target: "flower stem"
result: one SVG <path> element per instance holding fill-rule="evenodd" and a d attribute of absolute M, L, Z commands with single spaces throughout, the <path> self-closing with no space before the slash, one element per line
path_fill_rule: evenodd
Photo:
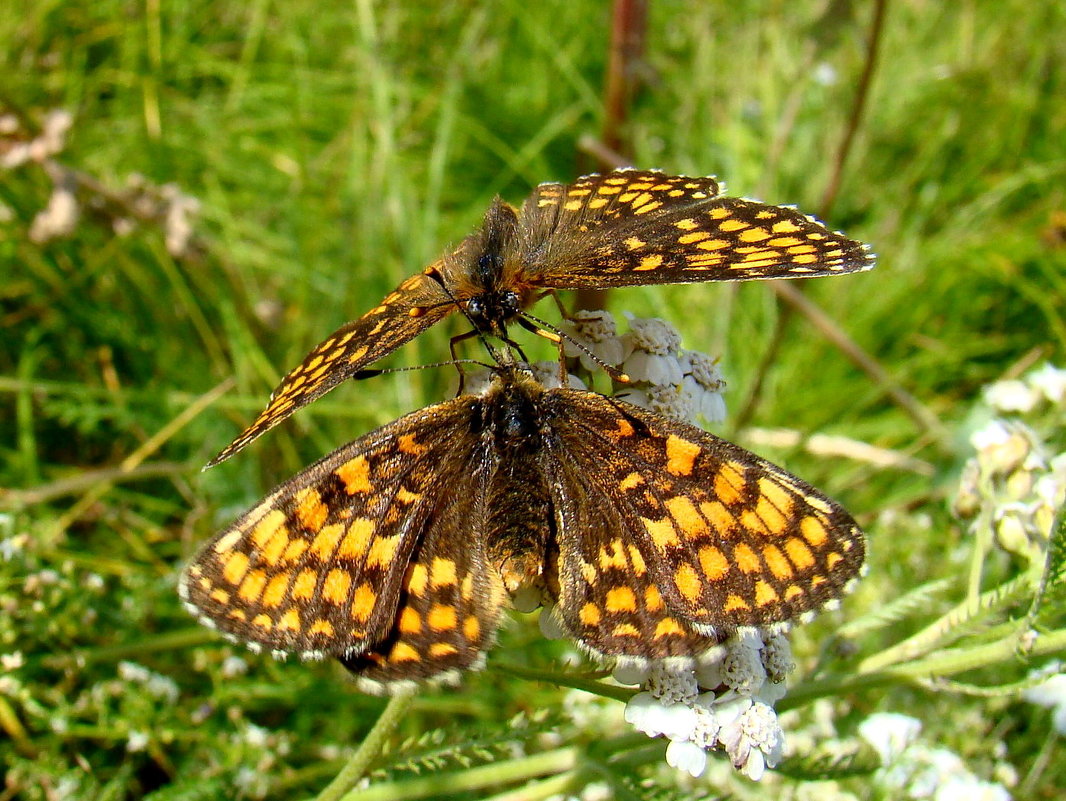
<path fill-rule="evenodd" d="M 366 773 L 374 759 L 378 756 L 386 740 L 396 727 L 409 707 L 415 694 L 414 689 L 401 689 L 393 695 L 368 735 L 345 766 L 341 770 L 327 787 L 317 796 L 316 801 L 340 801 Z"/>

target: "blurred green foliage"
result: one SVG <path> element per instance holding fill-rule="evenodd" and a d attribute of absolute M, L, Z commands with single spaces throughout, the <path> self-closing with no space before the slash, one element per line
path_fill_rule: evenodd
<path fill-rule="evenodd" d="M 177 571 L 196 546 L 278 482 L 327 451 L 409 410 L 445 397 L 449 368 L 392 374 L 339 389 L 210 473 L 197 472 L 261 408 L 276 380 L 337 325 L 360 314 L 474 225 L 494 193 L 516 202 L 538 181 L 568 179 L 597 167 L 578 143 L 600 131 L 609 21 L 605 4 L 576 1 L 457 3 L 82 2 L 9 0 L 0 16 L 0 110 L 32 133 L 52 108 L 74 115 L 66 149 L 54 157 L 102 190 L 81 192 L 82 216 L 68 236 L 38 243 L 29 234 L 54 185 L 35 162 L 0 171 L 0 560 L 0 653 L 8 655 L 0 698 L 2 799 L 292 798 L 320 789 L 372 725 L 384 701 L 356 693 L 333 665 L 280 664 L 223 643 L 185 615 L 173 591 Z M 829 223 L 875 246 L 880 266 L 869 274 L 803 284 L 806 294 L 957 436 L 933 439 L 802 317 L 787 323 L 752 422 L 762 426 L 839 434 L 919 457 L 933 465 L 933 476 L 792 450 L 765 453 L 842 501 L 870 531 L 871 573 L 841 613 L 825 615 L 795 637 L 804 672 L 840 623 L 934 579 L 952 579 L 953 590 L 889 629 L 866 635 L 832 658 L 873 654 L 963 598 L 972 543 L 945 507 L 964 457 L 968 415 L 982 385 L 1045 360 L 1063 364 L 1066 353 L 1066 10 L 1055 2 L 891 3 L 870 97 Z M 629 126 L 636 165 L 724 178 L 730 192 L 819 213 L 863 68 L 870 7 L 853 2 L 728 3 L 665 0 L 652 6 L 642 87 Z M 429 691 L 417 698 L 400 731 L 413 738 L 448 726 L 445 745 L 419 744 L 393 758 L 430 768 L 495 760 L 505 733 L 524 743 L 550 727 L 568 744 L 595 749 L 598 734 L 566 722 L 508 729 L 513 714 L 576 704 L 563 690 L 491 670 L 494 659 L 548 666 L 562 653 L 524 619 L 505 630 L 485 672 L 469 677 L 459 692 Z M 921 711 L 929 733 L 989 772 L 997 759 L 1016 765 L 1026 798 L 1051 798 L 1066 782 L 1046 713 L 1006 697 L 990 700 L 910 685 L 856 690 L 837 700 L 842 733 L 873 709 Z M 612 294 L 611 308 L 672 319 L 690 347 L 722 356 L 734 408 L 742 404 L 783 311 L 773 293 L 763 285 L 634 288 Z M 125 206 L 132 173 L 148 188 L 171 184 L 200 202 L 192 246 L 178 257 L 167 251 L 162 225 Z M 424 364 L 446 358 L 452 322 L 386 360 L 388 365 Z M 1022 661 L 966 677 L 978 683 L 1009 684 L 1027 673 Z M 1005 558 L 987 568 L 997 582 L 1021 568 Z M 235 387 L 211 404 L 196 401 L 230 379 Z M 795 792 L 799 783 L 784 779 L 765 793 Z"/>

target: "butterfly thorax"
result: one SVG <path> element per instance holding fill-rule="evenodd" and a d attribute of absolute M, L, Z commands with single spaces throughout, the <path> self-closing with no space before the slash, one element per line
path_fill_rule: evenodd
<path fill-rule="evenodd" d="M 484 332 L 502 334 L 507 323 L 517 315 L 528 302 L 529 288 L 524 286 L 517 280 L 519 272 L 515 256 L 519 225 L 516 210 L 497 196 L 485 215 L 482 228 L 468 239 L 464 244 L 461 268 L 455 274 L 460 277 L 460 286 L 450 288 L 457 297 L 464 301 L 466 314 L 478 329 Z"/>

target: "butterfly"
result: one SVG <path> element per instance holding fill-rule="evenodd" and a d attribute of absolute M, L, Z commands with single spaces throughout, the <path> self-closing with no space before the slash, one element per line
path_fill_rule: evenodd
<path fill-rule="evenodd" d="M 293 413 L 460 308 L 477 332 L 506 338 L 506 327 L 512 320 L 535 330 L 521 311 L 553 290 L 616 287 L 651 284 L 825 276 L 871 269 L 875 262 L 866 245 L 834 232 L 797 210 L 722 195 L 716 179 L 666 175 L 655 171 L 620 170 L 606 174 L 584 176 L 570 184 L 544 183 L 517 209 L 497 197 L 486 212 L 482 227 L 421 273 L 407 279 L 362 317 L 345 324 L 312 350 L 278 385 L 262 413 L 206 466 L 210 467 L 225 460 Z"/>
<path fill-rule="evenodd" d="M 563 629 L 590 653 L 635 661 L 697 656 L 740 627 L 766 627 L 808 617 L 846 592 L 864 564 L 864 535 L 844 508 L 778 466 L 698 428 L 598 393 L 565 387 L 544 388 L 520 362 L 498 366 L 483 394 L 464 395 L 406 415 L 338 449 L 284 483 L 203 547 L 181 576 L 180 595 L 200 621 L 257 650 L 339 659 L 368 691 L 388 691 L 413 682 L 457 679 L 463 670 L 479 667 L 516 589 L 540 585 Z"/>

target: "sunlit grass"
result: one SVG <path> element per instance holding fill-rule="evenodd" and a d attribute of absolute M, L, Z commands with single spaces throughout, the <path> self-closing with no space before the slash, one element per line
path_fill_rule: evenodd
<path fill-rule="evenodd" d="M 517 202 L 539 181 L 568 179 L 595 167 L 577 142 L 599 132 L 609 14 L 598 4 L 575 2 L 468 4 L 123 4 L 16 2 L 0 19 L 0 109 L 34 125 L 53 107 L 73 112 L 74 126 L 60 160 L 117 194 L 137 172 L 153 185 L 173 184 L 202 203 L 191 250 L 175 259 L 153 222 L 116 237 L 114 209 L 87 207 L 71 236 L 39 245 L 27 233 L 53 186 L 37 164 L 2 172 L 0 230 L 0 456 L 0 503 L 0 654 L 13 655 L 0 678 L 0 758 L 16 798 L 293 798 L 318 792 L 368 732 L 385 702 L 355 692 L 334 665 L 280 664 L 221 642 L 182 611 L 174 591 L 176 572 L 197 546 L 281 480 L 333 448 L 409 410 L 445 398 L 451 368 L 396 373 L 341 387 L 220 468 L 197 472 L 260 409 L 278 378 L 336 326 L 360 314 L 472 228 L 495 193 Z M 841 435 L 919 457 L 934 466 L 932 476 L 795 450 L 760 451 L 841 500 L 870 531 L 871 573 L 841 611 L 797 633 L 796 652 L 808 669 L 833 629 L 936 578 L 955 582 L 918 614 L 857 640 L 863 658 L 915 632 L 964 598 L 973 543 L 948 511 L 980 387 L 1066 353 L 1066 256 L 1062 217 L 1066 113 L 1062 63 L 1066 21 L 1058 5 L 1009 1 L 992 4 L 891 3 L 870 101 L 828 223 L 872 244 L 881 264 L 867 275 L 803 283 L 806 294 L 944 424 L 953 437 L 936 443 L 800 315 L 790 320 L 751 421 L 753 425 Z M 818 212 L 861 73 L 869 11 L 864 4 L 803 2 L 783 5 L 684 2 L 652 5 L 644 89 L 634 101 L 630 131 L 637 165 L 722 177 L 732 193 Z M 534 744 L 544 728 L 563 732 L 563 743 L 596 752 L 595 736 L 559 716 L 563 691 L 490 670 L 494 659 L 549 668 L 561 652 L 524 619 L 504 632 L 486 670 L 454 692 L 421 694 L 399 727 L 405 737 L 449 730 L 396 758 L 435 768 L 513 757 L 513 739 Z M 1016 766 L 1023 797 L 1048 797 L 1066 781 L 1046 714 L 1015 699 L 936 693 L 908 681 L 852 691 L 841 734 L 874 709 L 921 714 L 928 738 L 960 752 L 989 778 L 998 759 Z M 619 289 L 610 307 L 671 318 L 689 346 L 721 356 L 733 410 L 741 406 L 783 308 L 765 285 Z M 459 322 L 439 326 L 383 363 L 394 367 L 440 361 Z M 121 677 L 124 659 L 175 681 L 177 702 Z M 965 677 L 977 684 L 1010 684 L 1027 674 L 1020 660 Z M 550 722 L 510 731 L 515 713 L 549 709 Z M 1022 568 L 1003 556 L 988 563 L 990 581 L 1006 580 Z M 234 387 L 191 417 L 184 412 L 229 380 Z"/>

